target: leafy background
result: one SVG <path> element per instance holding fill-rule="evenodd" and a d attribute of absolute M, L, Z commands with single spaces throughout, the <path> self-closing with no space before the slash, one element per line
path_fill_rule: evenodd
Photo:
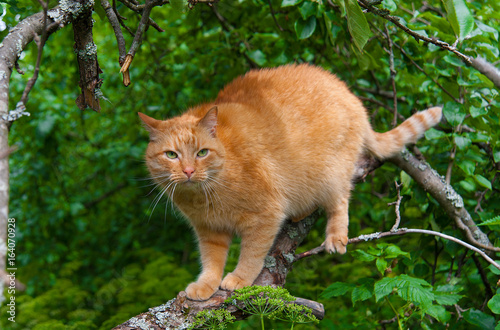
<path fill-rule="evenodd" d="M 198 103 L 212 99 L 227 82 L 254 67 L 271 67 L 294 62 L 310 62 L 336 73 L 364 100 L 377 132 L 391 129 L 392 109 L 389 44 L 383 34 L 388 32 L 392 41 L 399 113 L 404 117 L 433 105 L 444 105 L 445 124 L 429 131 L 417 145 L 432 167 L 443 175 L 450 171 L 450 181 L 477 223 L 499 216 L 498 174 L 500 157 L 499 141 L 498 91 L 486 77 L 459 60 L 456 56 L 433 45 L 418 42 L 378 16 L 363 13 L 356 1 L 262 0 L 222 1 L 217 6 L 221 21 L 210 7 L 199 4 L 189 11 L 180 0 L 153 10 L 152 17 L 166 32 L 149 29 L 131 67 L 132 85 L 125 89 L 120 80 L 116 40 L 102 8 L 96 2 L 94 36 L 104 80 L 102 113 L 80 112 L 74 102 L 78 94 L 78 77 L 72 29 L 67 27 L 51 36 L 45 46 L 40 76 L 27 106 L 30 115 L 13 124 L 9 142 L 19 150 L 10 156 L 11 188 L 10 217 L 16 218 L 18 279 L 27 285 L 27 291 L 16 294 L 17 309 L 16 324 L 8 321 L 5 305 L 1 310 L 0 326 L 12 329 L 108 329 L 173 297 L 199 274 L 198 253 L 194 239 L 185 221 L 163 199 L 156 206 L 152 203 L 157 193 L 149 183 L 142 156 L 148 139 L 135 113 L 140 111 L 157 118 L 171 117 Z M 427 236 L 404 236 L 349 246 L 347 255 L 320 256 L 300 261 L 290 274 L 286 285 L 292 294 L 326 304 L 326 318 L 314 327 L 351 329 L 381 327 L 494 329 L 500 314 L 500 295 L 495 295 L 498 272 L 458 244 Z M 472 56 L 481 56 L 493 63 L 498 59 L 500 4 L 496 1 L 411 1 L 385 0 L 377 7 L 388 10 L 404 25 L 420 33 L 455 45 L 459 51 Z M 403 227 L 432 229 L 464 239 L 463 235 L 430 196 L 395 166 L 387 164 L 355 187 L 350 208 L 350 237 L 390 229 L 395 220 L 394 208 L 386 205 L 396 199 L 395 180 L 403 183 L 401 213 Z M 13 109 L 34 69 L 37 49 L 33 43 L 25 50 L 19 63 L 26 75 L 12 74 L 9 106 Z M 40 10 L 36 1 L 9 1 L 1 4 L 4 9 L 2 39 L 20 19 Z M 320 220 L 300 250 L 306 250 L 322 243 L 325 220 Z M 482 228 L 496 245 L 499 235 L 498 220 Z M 134 30 L 139 17 L 118 3 L 118 8 Z M 227 269 L 236 265 L 239 246 L 232 244 Z M 234 328 L 255 328 L 255 319 L 235 324 Z M 277 330 L 287 324 L 269 322 Z M 396 321 L 383 326 L 382 320 Z M 125 35 L 129 46 L 133 37 Z"/>

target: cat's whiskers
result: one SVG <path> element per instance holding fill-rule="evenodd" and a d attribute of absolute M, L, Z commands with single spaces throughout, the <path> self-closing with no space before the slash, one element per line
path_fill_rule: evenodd
<path fill-rule="evenodd" d="M 172 190 L 168 195 L 169 200 L 170 198 L 171 207 L 174 213 L 176 212 L 176 208 L 175 208 L 173 199 L 176 187 L 177 187 L 178 183 L 176 182 L 174 182 L 174 185 Z"/>
<path fill-rule="evenodd" d="M 151 209 L 150 215 L 148 221 L 149 222 L 154 211 L 157 205 L 165 193 L 171 185 L 173 183 L 171 183 L 162 188 L 160 191 L 155 197 L 152 202 L 149 208 L 150 210 L 152 205 L 152 211 Z M 159 186 L 161 187 L 160 184 Z"/>
<path fill-rule="evenodd" d="M 222 201 L 215 187 L 213 186 L 214 182 L 209 176 L 206 181 L 205 180 L 207 188 L 209 189 L 214 197 L 214 198 L 220 205 L 222 210 Z M 215 209 L 215 203 L 213 203 L 214 207 L 214 211 Z"/>
<path fill-rule="evenodd" d="M 147 195 L 148 197 L 156 188 L 164 186 L 162 185 L 170 180 L 170 176 L 167 177 L 165 177 L 162 181 L 158 182 L 153 182 L 153 183 L 146 186 L 143 187 L 145 187 L 153 185 L 155 185 Z"/>
<path fill-rule="evenodd" d="M 208 219 L 209 217 L 210 203 L 213 203 L 212 199 L 210 197 L 210 202 L 209 199 L 210 194 L 206 188 L 204 180 L 200 182 L 200 187 L 201 187 L 204 193 L 206 202 L 206 218 Z"/>

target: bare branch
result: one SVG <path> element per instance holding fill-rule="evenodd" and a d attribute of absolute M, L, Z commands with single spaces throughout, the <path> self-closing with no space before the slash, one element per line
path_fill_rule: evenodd
<path fill-rule="evenodd" d="M 500 265 L 498 264 L 484 252 L 478 248 L 457 238 L 438 232 L 429 230 L 421 229 L 415 229 L 401 228 L 394 231 L 382 232 L 377 232 L 372 234 L 366 235 L 361 235 L 357 237 L 348 240 L 348 244 L 354 244 L 362 242 L 366 242 L 371 240 L 378 239 L 391 236 L 402 235 L 410 233 L 415 233 L 432 235 L 436 236 L 452 241 L 465 247 L 477 253 L 492 265 L 500 270 Z M 325 250 L 323 246 L 321 246 L 305 252 L 299 254 L 294 257 L 296 261 L 312 255 L 319 254 Z"/>
<path fill-rule="evenodd" d="M 25 88 L 20 101 L 22 104 L 26 104 L 27 100 L 28 100 L 28 96 L 31 90 L 35 84 L 39 74 L 40 65 L 41 61 L 43 48 L 45 44 L 47 36 L 47 20 L 48 6 L 46 2 L 39 0 L 40 3 L 43 9 L 43 25 L 41 38 L 38 38 L 38 35 L 34 34 L 34 39 L 37 45 L 38 49 L 36 63 L 33 75 L 28 81 Z"/>
<path fill-rule="evenodd" d="M 117 42 L 119 53 L 119 63 L 121 67 L 125 59 L 126 53 L 126 45 L 124 37 L 120 27 L 120 22 L 119 24 L 118 18 L 116 14 L 108 1 L 109 0 L 101 0 L 101 4 L 105 11 L 107 17 L 110 23 L 113 28 L 114 32 Z"/>
<path fill-rule="evenodd" d="M 395 184 L 397 192 L 397 200 L 394 202 L 388 204 L 391 205 L 395 205 L 395 210 L 396 218 L 395 223 L 391 229 L 390 231 L 396 231 L 398 228 L 401 220 L 400 209 L 400 205 L 403 197 L 400 192 L 401 190 L 402 183 L 400 184 L 396 183 L 398 182 L 396 180 Z"/>
<path fill-rule="evenodd" d="M 130 48 L 127 54 L 124 62 L 120 70 L 120 72 L 124 74 L 124 85 L 127 86 L 130 84 L 129 67 L 134 57 L 137 50 L 140 46 L 142 42 L 142 38 L 148 24 L 151 11 L 153 7 L 161 5 L 169 2 L 165 2 L 162 0 L 146 0 L 142 14 L 134 39 Z M 125 78 L 128 77 L 128 79 Z"/>

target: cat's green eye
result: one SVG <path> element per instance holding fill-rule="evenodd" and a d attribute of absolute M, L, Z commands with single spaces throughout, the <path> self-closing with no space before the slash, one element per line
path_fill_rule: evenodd
<path fill-rule="evenodd" d="M 198 157 L 203 157 L 207 155 L 208 153 L 208 149 L 201 149 L 197 154 Z"/>
<path fill-rule="evenodd" d="M 169 151 L 165 152 L 166 156 L 170 159 L 174 159 L 178 158 L 178 157 L 177 153 L 176 153 L 172 151 Z"/>

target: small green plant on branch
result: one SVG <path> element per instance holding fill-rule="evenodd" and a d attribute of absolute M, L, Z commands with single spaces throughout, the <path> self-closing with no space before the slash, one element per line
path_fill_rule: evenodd
<path fill-rule="evenodd" d="M 285 289 L 280 287 L 264 286 L 250 286 L 235 291 L 233 296 L 226 300 L 226 303 L 231 303 L 239 307 L 246 313 L 259 316 L 262 329 L 265 329 L 264 320 L 265 317 L 275 320 L 279 320 L 291 323 L 291 330 L 296 324 L 313 323 L 317 323 L 320 321 L 312 314 L 312 310 L 308 307 L 294 304 L 295 298 Z M 244 303 L 242 308 L 240 303 Z"/>
<path fill-rule="evenodd" d="M 193 323 L 189 329 L 225 329 L 227 325 L 233 323 L 236 319 L 230 312 L 223 308 L 219 309 L 213 310 L 203 310 L 198 313 L 195 318 Z"/>

